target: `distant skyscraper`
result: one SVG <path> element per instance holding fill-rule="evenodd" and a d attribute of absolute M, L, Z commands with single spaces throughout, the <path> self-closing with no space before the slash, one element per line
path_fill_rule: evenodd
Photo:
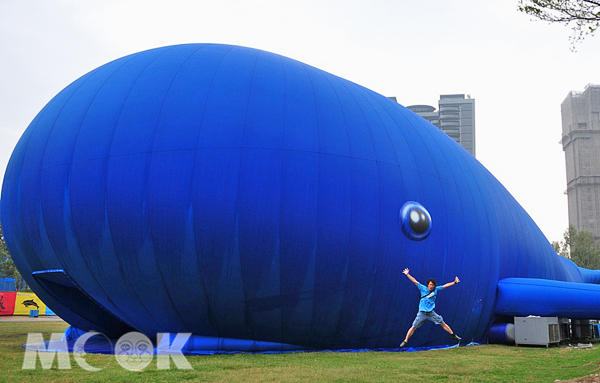
<path fill-rule="evenodd" d="M 437 127 L 440 128 L 440 123 L 439 125 L 440 116 L 435 107 L 427 105 L 412 105 L 407 108 L 416 113 L 430 122 Z"/>
<path fill-rule="evenodd" d="M 600 239 L 600 104 L 600 85 L 590 85 L 586 86 L 584 92 L 570 92 L 561 105 L 563 137 L 561 141 L 565 155 L 566 165 L 569 224 L 579 231 L 588 231 L 593 233 L 596 239 Z"/>
<path fill-rule="evenodd" d="M 475 124 L 475 100 L 463 94 L 452 94 L 448 95 L 441 95 L 438 102 L 439 108 L 437 112 L 435 107 L 427 105 L 416 105 L 408 106 L 409 109 L 418 114 L 439 128 L 461 145 L 474 156 L 476 155 Z"/>

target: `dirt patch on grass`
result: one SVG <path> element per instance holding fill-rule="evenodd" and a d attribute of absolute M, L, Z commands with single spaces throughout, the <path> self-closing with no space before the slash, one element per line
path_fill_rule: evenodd
<path fill-rule="evenodd" d="M 566 380 L 556 380 L 555 383 L 600 383 L 600 373 L 596 373 L 584 377 Z"/>

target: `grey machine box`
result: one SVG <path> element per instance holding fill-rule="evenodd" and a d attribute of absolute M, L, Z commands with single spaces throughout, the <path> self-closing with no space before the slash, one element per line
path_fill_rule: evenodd
<path fill-rule="evenodd" d="M 515 327 L 515 343 L 518 345 L 539 345 L 548 347 L 551 344 L 560 342 L 561 338 L 560 329 L 557 317 L 531 317 L 514 317 Z"/>

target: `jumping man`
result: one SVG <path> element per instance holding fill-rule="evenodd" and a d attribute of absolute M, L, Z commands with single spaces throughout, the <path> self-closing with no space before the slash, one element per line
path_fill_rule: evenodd
<path fill-rule="evenodd" d="M 418 282 L 414 277 L 409 274 L 409 270 L 407 267 L 403 272 L 419 289 L 421 297 L 419 305 L 419 311 L 411 327 L 408 331 L 404 340 L 400 345 L 400 348 L 404 347 L 407 343 L 409 339 L 413 334 L 415 330 L 425 323 L 425 321 L 430 320 L 436 324 L 441 325 L 444 330 L 450 334 L 451 338 L 460 341 L 461 339 L 458 335 L 454 334 L 451 328 L 444 322 L 442 317 L 434 311 L 436 297 L 438 291 L 457 284 L 461 281 L 456 276 L 454 282 L 447 283 L 442 286 L 437 286 L 435 279 L 431 278 L 428 281 L 426 286 Z"/>

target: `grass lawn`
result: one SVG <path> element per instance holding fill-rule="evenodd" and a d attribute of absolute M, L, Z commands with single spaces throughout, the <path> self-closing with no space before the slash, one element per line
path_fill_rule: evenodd
<path fill-rule="evenodd" d="M 56 358 L 51 369 L 42 369 L 39 359 L 35 370 L 23 370 L 24 350 L 22 346 L 30 332 L 43 333 L 46 340 L 50 339 L 50 334 L 64 331 L 68 325 L 63 322 L 0 322 L 0 352 L 2 371 L 0 382 L 35 382 L 106 381 L 172 382 L 181 381 L 217 382 L 257 381 L 280 382 L 417 382 L 444 381 L 475 382 L 551 382 L 585 376 L 600 371 L 600 344 L 590 349 L 573 349 L 565 346 L 548 348 L 518 347 L 487 345 L 418 352 L 374 352 L 340 353 L 326 352 L 275 354 L 243 354 L 188 356 L 187 360 L 194 370 L 177 370 L 171 361 L 171 370 L 158 370 L 156 364 L 156 359 L 144 370 L 137 372 L 128 371 L 120 366 L 112 355 L 87 355 L 84 361 L 103 370 L 91 373 L 80 367 L 70 354 L 72 369 L 59 371 Z"/>

